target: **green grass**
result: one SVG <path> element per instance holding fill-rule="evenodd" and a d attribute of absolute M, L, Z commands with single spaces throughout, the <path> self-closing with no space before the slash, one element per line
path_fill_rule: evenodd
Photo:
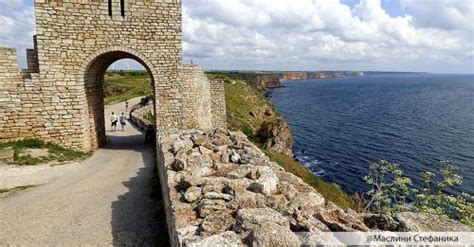
<path fill-rule="evenodd" d="M 46 143 L 40 140 L 28 139 L 29 140 L 24 140 L 2 144 L 0 144 L 0 148 L 12 148 L 14 151 L 14 157 L 13 161 L 10 161 L 9 164 L 19 165 L 26 166 L 36 165 L 50 162 L 55 161 L 60 162 L 76 160 L 81 160 L 86 158 L 90 156 L 90 153 L 81 152 L 63 148 L 57 145 L 50 143 Z M 29 155 L 20 155 L 27 149 L 47 149 L 50 155 L 46 157 L 32 157 Z"/>
<path fill-rule="evenodd" d="M 337 205 L 343 208 L 348 208 L 357 209 L 356 203 L 353 198 L 346 193 L 336 184 L 332 183 L 328 183 L 324 181 L 320 178 L 315 175 L 303 165 L 296 161 L 292 158 L 282 154 L 269 151 L 264 152 L 269 156 L 272 161 L 276 162 L 288 172 L 292 173 L 297 176 L 301 178 L 304 182 L 308 184 L 317 190 L 327 200 L 331 201 Z"/>
<path fill-rule="evenodd" d="M 264 122 L 278 122 L 281 118 L 277 111 L 274 110 L 270 101 L 256 88 L 252 84 L 242 80 L 233 80 L 223 74 L 207 74 L 211 78 L 217 78 L 222 79 L 225 83 L 226 103 L 228 124 L 228 128 L 232 130 L 240 130 L 246 134 L 253 142 L 258 142 L 257 133 Z M 265 109 L 270 109 L 272 114 L 269 116 L 264 114 Z"/>
<path fill-rule="evenodd" d="M 106 105 L 122 102 L 138 97 L 149 95 L 153 94 L 153 90 L 151 78 L 146 71 L 122 71 L 118 72 L 114 71 L 115 72 L 107 72 L 104 79 L 105 95 L 104 101 Z"/>

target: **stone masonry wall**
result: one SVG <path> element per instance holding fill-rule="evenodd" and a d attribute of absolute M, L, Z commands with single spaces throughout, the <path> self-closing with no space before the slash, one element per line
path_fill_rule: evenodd
<path fill-rule="evenodd" d="M 186 121 L 186 125 L 193 129 L 208 129 L 212 128 L 211 96 L 210 87 L 210 83 L 200 66 L 196 65 L 182 65 L 180 68 L 180 79 L 183 83 L 183 88 L 184 106 L 183 110 L 186 117 L 184 121 Z"/>
<path fill-rule="evenodd" d="M 35 8 L 37 33 L 34 48 L 27 51 L 28 68 L 22 71 L 17 68 L 15 50 L 2 48 L 0 62 L 0 91 L 2 108 L 0 122 L 0 143 L 25 138 L 38 138 L 70 148 L 89 151 L 97 149 L 105 140 L 103 93 L 103 75 L 110 65 L 120 59 L 133 59 L 142 64 L 150 73 L 154 86 L 156 127 L 159 134 L 165 134 L 191 128 L 208 129 L 225 125 L 225 109 L 222 105 L 224 95 L 215 95 L 224 91 L 218 84 L 211 84 L 199 66 L 181 65 L 181 0 L 125 0 L 125 11 L 123 17 L 120 10 L 120 0 L 112 0 L 112 14 L 109 13 L 109 0 L 35 0 Z"/>
<path fill-rule="evenodd" d="M 55 142 L 68 147 L 82 149 L 96 149 L 93 130 L 101 128 L 93 124 L 102 124 L 94 118 L 100 118 L 97 110 L 90 109 L 84 80 L 88 78 L 100 79 L 108 66 L 120 58 L 132 58 L 144 64 L 151 74 L 154 81 L 156 100 L 159 104 L 156 117 L 159 131 L 182 129 L 182 107 L 181 84 L 177 79 L 178 68 L 181 58 L 181 3 L 176 0 L 126 0 L 125 16 L 120 16 L 120 0 L 114 0 L 112 17 L 108 12 L 108 0 L 76 0 L 60 1 L 35 0 L 38 49 L 40 75 L 45 107 L 49 106 L 54 98 L 59 98 L 60 106 L 53 112 L 44 112 L 44 122 L 50 122 L 53 127 L 47 136 L 53 136 Z M 92 64 L 100 64 L 92 68 Z M 53 118 L 59 115 L 58 119 Z"/>
<path fill-rule="evenodd" d="M 33 73 L 21 72 L 16 63 L 17 59 L 15 49 L 0 48 L 0 143 L 15 140 L 27 138 L 42 138 L 48 125 L 40 121 L 40 117 L 43 107 L 41 96 L 41 90 L 39 86 L 39 74 Z"/>
<path fill-rule="evenodd" d="M 224 82 L 221 80 L 210 80 L 211 100 L 212 123 L 213 128 L 227 128 L 226 108 L 225 95 L 225 91 Z"/>

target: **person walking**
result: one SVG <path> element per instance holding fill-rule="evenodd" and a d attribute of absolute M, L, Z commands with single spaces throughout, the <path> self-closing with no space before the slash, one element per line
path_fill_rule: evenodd
<path fill-rule="evenodd" d="M 116 131 L 116 127 L 117 125 L 118 119 L 114 112 L 112 112 L 112 114 L 110 118 L 111 124 L 111 128 L 113 133 L 114 132 Z"/>
<path fill-rule="evenodd" d="M 127 99 L 125 102 L 125 109 L 126 107 L 125 112 L 128 112 L 129 102 Z"/>
<path fill-rule="evenodd" d="M 124 130 L 124 128 L 126 124 L 127 119 L 124 112 L 122 112 L 119 118 L 119 119 L 121 126 L 123 132 Z"/>

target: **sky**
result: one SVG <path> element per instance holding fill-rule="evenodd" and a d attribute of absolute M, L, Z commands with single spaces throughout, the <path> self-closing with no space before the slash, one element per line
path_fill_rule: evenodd
<path fill-rule="evenodd" d="M 201 64 L 205 69 L 220 70 L 305 70 L 309 71 L 326 70 L 399 71 L 413 71 L 443 73 L 474 73 L 474 0 L 183 0 L 183 61 Z M 31 47 L 34 30 L 34 10 L 32 4 L 33 0 L 0 0 L 0 47 L 17 47 L 19 66 L 24 67 L 26 59 L 24 49 Z M 128 68 L 137 69 L 136 63 L 126 60 L 114 64 L 115 69 Z"/>

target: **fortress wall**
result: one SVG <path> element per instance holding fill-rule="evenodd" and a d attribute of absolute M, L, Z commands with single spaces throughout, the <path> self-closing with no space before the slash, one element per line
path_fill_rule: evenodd
<path fill-rule="evenodd" d="M 184 121 L 188 128 L 193 129 L 208 129 L 212 128 L 210 85 L 210 83 L 200 66 L 196 65 L 182 65 L 179 70 L 180 76 L 183 86 L 183 102 L 184 106 L 183 109 L 185 118 Z"/>
<path fill-rule="evenodd" d="M 18 135 L 17 131 L 13 129 L 15 124 L 15 114 L 20 108 L 20 100 L 17 91 L 17 85 L 21 85 L 23 80 L 22 75 L 17 66 L 16 50 L 8 48 L 0 48 L 0 142 L 7 142 L 15 139 Z"/>
<path fill-rule="evenodd" d="M 125 0 L 123 16 L 119 0 L 112 0 L 112 9 L 106 0 L 35 0 L 36 34 L 34 48 L 27 51 L 28 68 L 22 71 L 17 68 L 15 49 L 0 49 L 0 114 L 0 136 L 2 142 L 27 138 L 37 138 L 72 149 L 88 151 L 97 149 L 105 138 L 105 132 L 103 114 L 103 76 L 107 68 L 117 60 L 126 58 L 135 59 L 147 69 L 153 79 L 155 101 L 155 112 L 158 134 L 166 134 L 192 128 L 207 130 L 213 127 L 225 127 L 225 105 L 223 85 L 210 82 L 200 67 L 195 65 L 181 65 L 181 0 Z"/>
<path fill-rule="evenodd" d="M 65 1 L 35 0 L 40 78 L 45 107 L 54 109 L 43 113 L 43 121 L 52 124 L 47 132 L 53 138 L 55 143 L 74 149 L 92 149 L 91 122 L 84 78 L 91 77 L 98 79 L 99 75 L 91 75 L 88 65 L 98 57 L 106 53 L 125 52 L 133 58 L 139 59 L 151 72 L 155 85 L 157 129 L 161 132 L 174 131 L 185 128 L 182 122 L 183 117 L 181 87 L 178 77 L 178 69 L 181 59 L 181 8 L 180 1 L 173 0 L 159 0 L 149 1 L 141 0 L 125 1 L 125 16 L 121 16 L 118 0 L 114 0 L 112 17 L 108 12 L 108 1 L 69 0 Z M 109 65 L 115 61 L 113 56 L 104 56 L 102 63 Z"/>
<path fill-rule="evenodd" d="M 2 143 L 21 139 L 30 138 L 48 139 L 45 131 L 45 124 L 41 121 L 39 117 L 44 109 L 42 99 L 42 94 L 39 81 L 39 75 L 35 73 L 22 72 L 17 66 L 16 49 L 0 48 L 0 141 Z"/>
<path fill-rule="evenodd" d="M 212 122 L 213 128 L 227 128 L 226 109 L 225 92 L 225 88 L 223 80 L 210 80 L 211 100 Z"/>

